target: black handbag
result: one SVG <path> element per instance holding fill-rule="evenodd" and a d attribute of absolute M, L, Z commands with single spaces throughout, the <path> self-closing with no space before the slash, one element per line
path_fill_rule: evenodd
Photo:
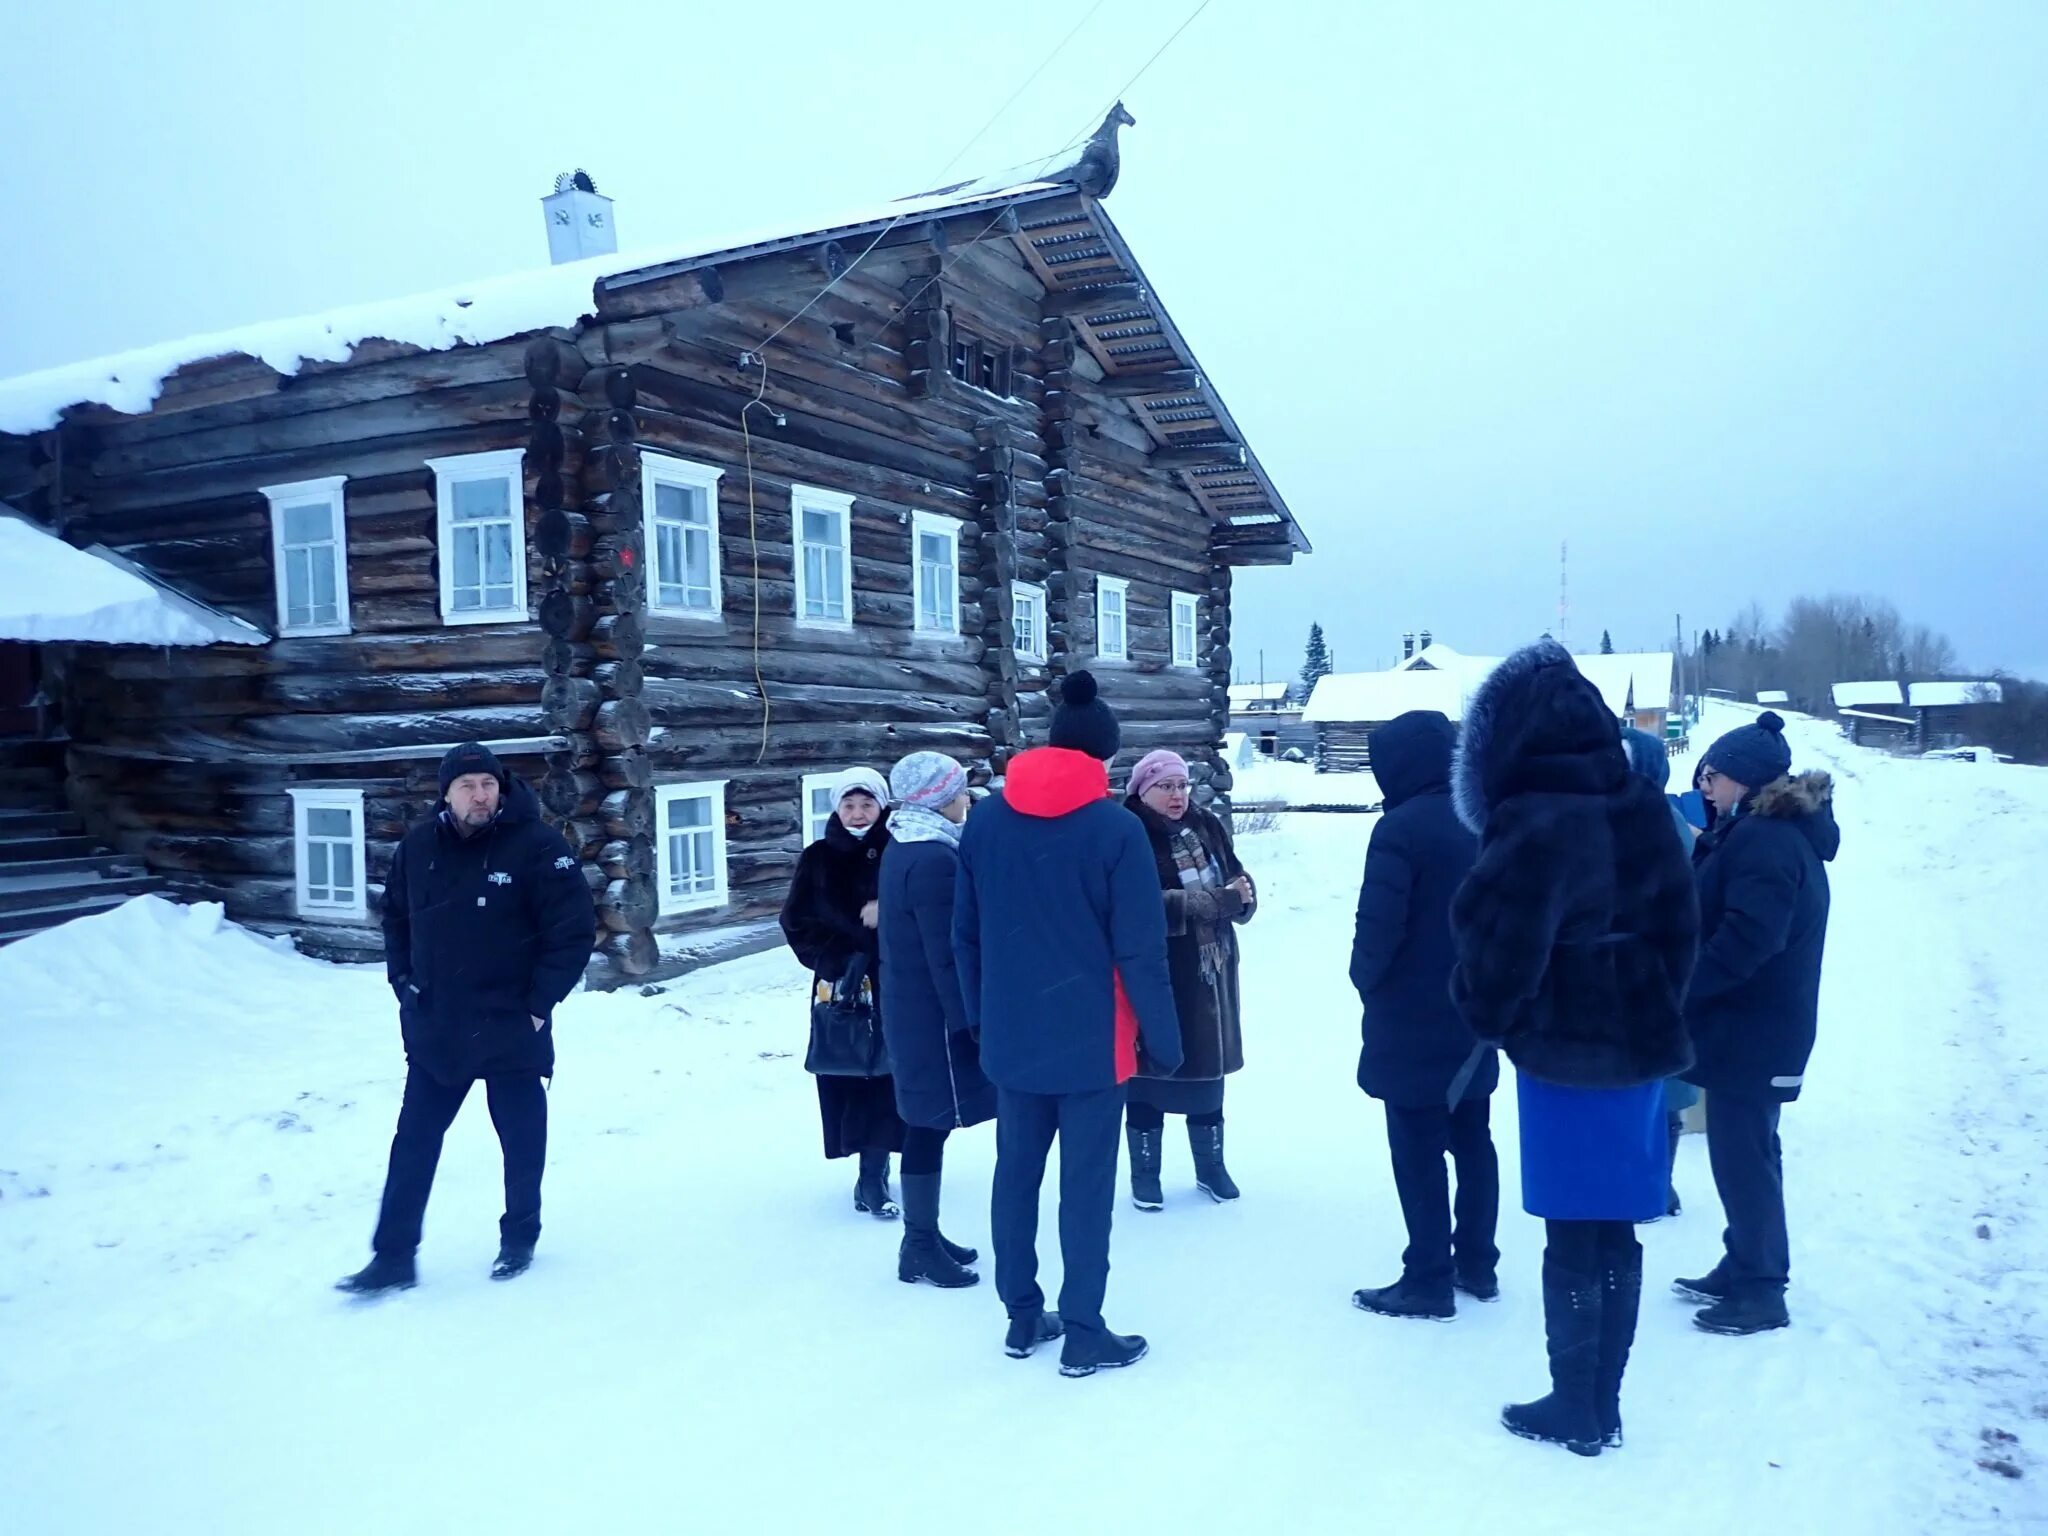
<path fill-rule="evenodd" d="M 805 1067 L 813 1075 L 866 1078 L 890 1075 L 892 1070 L 864 954 L 856 954 L 838 983 L 818 982 L 812 1004 L 810 1038 Z"/>

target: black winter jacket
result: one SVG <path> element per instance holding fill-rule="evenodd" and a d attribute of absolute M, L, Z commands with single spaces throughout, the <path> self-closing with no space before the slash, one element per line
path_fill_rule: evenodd
<path fill-rule="evenodd" d="M 834 814 L 821 838 L 807 846 L 800 856 L 779 920 L 795 956 L 822 981 L 838 982 L 856 952 L 866 957 L 878 999 L 881 991 L 879 934 L 860 920 L 861 908 L 878 898 L 881 855 L 890 844 L 886 824 L 877 824 L 861 837 L 854 836 Z"/>
<path fill-rule="evenodd" d="M 1456 958 L 1450 918 L 1452 899 L 1477 858 L 1478 839 L 1458 821 L 1450 795 L 1450 770 L 1456 730 L 1445 715 L 1414 710 L 1372 732 L 1370 761 L 1386 807 L 1369 843 L 1357 911 L 1349 974 L 1363 1004 L 1362 1047 L 1358 1069 L 1359 1088 L 1384 1101 L 1406 1107 L 1439 1106 L 1478 1042 L 1450 996 L 1450 977 Z M 1485 1054 L 1463 1097 L 1484 1097 L 1496 1089 L 1499 1070 L 1495 1053 Z"/>
<path fill-rule="evenodd" d="M 1786 1101 L 1797 1098 L 1816 1038 L 1818 997 L 1831 890 L 1825 865 L 1840 847 L 1840 832 L 1832 813 L 1832 782 L 1826 773 L 1813 772 L 1779 780 L 1754 792 L 1740 809 L 1698 839 L 1694 852 L 1701 908 L 1702 947 L 1684 1009 L 1698 1057 L 1686 1079 L 1708 1089 Z"/>
<path fill-rule="evenodd" d="M 580 863 L 561 836 L 540 819 L 538 800 L 526 783 L 507 773 L 500 815 L 491 825 L 465 838 L 444 810 L 409 829 L 399 846 L 387 881 L 383 918 L 388 978 L 399 999 L 402 1034 L 408 1059 L 448 1084 L 499 1073 L 551 1074 L 555 1063 L 551 1013 L 584 974 L 595 934 L 595 907 Z"/>
<path fill-rule="evenodd" d="M 891 980 L 887 1006 L 882 1012 L 899 1114 L 907 1124 L 939 1128 L 971 1126 L 995 1117 L 996 1093 L 982 1071 L 962 995 L 952 939 L 959 857 L 952 844 L 928 841 L 890 842 L 880 862 L 880 934 L 882 958 Z"/>
<path fill-rule="evenodd" d="M 1679 1074 L 1692 1064 L 1680 1010 L 1698 946 L 1699 912 L 1693 881 L 1662 795 L 1628 769 L 1616 718 L 1560 645 L 1545 640 L 1515 653 L 1490 675 L 1468 706 L 1452 776 L 1460 820 L 1481 834 L 1479 857 L 1452 904 L 1458 957 L 1452 993 L 1476 1036 L 1502 1045 L 1519 1070 L 1542 1081 L 1578 1088 L 1624 1088 Z"/>

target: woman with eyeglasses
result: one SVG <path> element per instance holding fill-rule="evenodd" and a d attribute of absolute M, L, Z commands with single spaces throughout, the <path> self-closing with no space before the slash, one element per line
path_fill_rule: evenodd
<path fill-rule="evenodd" d="M 1249 921 L 1256 907 L 1256 887 L 1236 856 L 1230 832 L 1221 819 L 1193 803 L 1188 764 L 1178 754 L 1161 749 L 1143 757 L 1132 772 L 1126 805 L 1142 822 L 1154 852 L 1166 908 L 1169 968 L 1185 1053 L 1183 1065 L 1169 1077 L 1148 1076 L 1142 1055 L 1139 1075 L 1130 1082 L 1126 1113 L 1133 1201 L 1142 1210 L 1159 1210 L 1164 1203 L 1161 1181 L 1164 1118 L 1169 1112 L 1186 1116 L 1198 1187 L 1217 1203 L 1237 1199 L 1240 1192 L 1223 1164 L 1223 1079 L 1243 1066 L 1236 925 Z"/>

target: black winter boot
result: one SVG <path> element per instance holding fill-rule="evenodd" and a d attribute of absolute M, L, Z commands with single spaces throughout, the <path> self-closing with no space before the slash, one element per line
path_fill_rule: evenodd
<path fill-rule="evenodd" d="M 1501 1416 L 1504 1427 L 1519 1437 L 1561 1445 L 1580 1456 L 1597 1456 L 1601 1448 L 1601 1435 L 1595 1408 L 1595 1385 L 1598 1363 L 1602 1295 L 1598 1279 L 1562 1271 L 1545 1256 L 1542 1284 L 1547 1342 L 1553 1391 L 1537 1401 L 1507 1406 Z"/>
<path fill-rule="evenodd" d="M 1451 1321 L 1457 1313 L 1450 1285 L 1438 1287 L 1421 1285 L 1405 1275 L 1399 1281 L 1386 1287 L 1356 1290 L 1352 1295 L 1353 1304 L 1361 1310 L 1384 1316 L 1407 1319 Z"/>
<path fill-rule="evenodd" d="M 939 1247 L 957 1264 L 965 1266 L 976 1263 L 979 1257 L 978 1250 L 972 1247 L 953 1243 L 941 1232 L 938 1236 Z"/>
<path fill-rule="evenodd" d="M 942 1174 L 905 1174 L 902 1179 L 905 1230 L 899 1252 L 898 1279 L 906 1283 L 925 1282 L 941 1288 L 965 1288 L 979 1283 L 978 1273 L 961 1265 L 941 1246 L 937 1225 Z"/>
<path fill-rule="evenodd" d="M 1667 1180 L 1669 1186 L 1666 1213 L 1667 1217 L 1676 1218 L 1682 1213 L 1682 1202 L 1675 1185 L 1675 1164 L 1683 1134 L 1682 1116 L 1674 1113 L 1667 1117 L 1669 1155 L 1668 1164 L 1671 1172 Z"/>
<path fill-rule="evenodd" d="M 1497 1302 L 1501 1294 L 1496 1272 L 1489 1272 L 1472 1274 L 1459 1273 L 1454 1280 L 1455 1290 L 1483 1303 Z"/>
<path fill-rule="evenodd" d="M 1040 1309 L 1011 1317 L 1005 1340 L 1005 1352 L 1012 1358 L 1022 1359 L 1031 1356 L 1037 1346 L 1060 1338 L 1064 1332 L 1063 1323 L 1057 1316 L 1049 1315 Z"/>
<path fill-rule="evenodd" d="M 410 1254 L 378 1254 L 365 1268 L 336 1282 L 335 1290 L 354 1295 L 368 1296 L 412 1288 L 417 1284 L 415 1258 Z"/>
<path fill-rule="evenodd" d="M 1729 1282 L 1726 1276 L 1724 1258 L 1705 1275 L 1694 1279 L 1675 1279 L 1672 1284 L 1672 1291 L 1685 1300 L 1706 1304 L 1723 1301 L 1729 1293 Z"/>
<path fill-rule="evenodd" d="M 1198 1187 L 1219 1203 L 1237 1200 L 1241 1194 L 1224 1165 L 1223 1156 L 1223 1124 L 1200 1125 L 1190 1121 L 1188 1128 L 1189 1138 L 1195 1164 Z"/>
<path fill-rule="evenodd" d="M 1639 1316 L 1642 1282 L 1642 1255 L 1639 1245 L 1629 1260 L 1604 1272 L 1602 1277 L 1599 1346 L 1595 1407 L 1603 1446 L 1620 1449 L 1624 1441 L 1619 1405 L 1620 1391 Z"/>
<path fill-rule="evenodd" d="M 1063 1345 L 1060 1372 L 1062 1376 L 1079 1378 L 1094 1374 L 1099 1369 L 1127 1367 L 1135 1364 L 1147 1355 L 1149 1345 L 1141 1335 L 1121 1336 L 1108 1330 L 1090 1327 L 1069 1329 Z"/>
<path fill-rule="evenodd" d="M 531 1267 L 534 1256 L 534 1248 L 529 1245 L 501 1243 L 500 1251 L 489 1274 L 492 1281 L 503 1281 L 518 1277 Z"/>
<path fill-rule="evenodd" d="M 1143 1129 L 1126 1125 L 1127 1141 L 1131 1164 L 1131 1185 L 1133 1204 L 1141 1210 L 1154 1211 L 1162 1209 L 1164 1203 L 1161 1179 L 1163 1133 L 1162 1129 Z"/>
<path fill-rule="evenodd" d="M 1694 1326 L 1702 1331 L 1723 1336 L 1745 1336 L 1787 1327 L 1790 1320 L 1783 1293 L 1772 1286 L 1744 1286 L 1730 1290 L 1722 1299 L 1695 1314 Z"/>
<path fill-rule="evenodd" d="M 893 1220 L 900 1216 L 900 1210 L 890 1195 L 889 1184 L 890 1154 L 886 1151 L 861 1151 L 859 1155 L 859 1171 L 854 1193 L 854 1208 L 859 1212 L 870 1214 L 880 1220 Z"/>

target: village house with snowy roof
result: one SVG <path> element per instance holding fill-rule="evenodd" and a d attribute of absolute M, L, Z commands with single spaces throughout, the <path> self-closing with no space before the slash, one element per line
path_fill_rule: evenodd
<path fill-rule="evenodd" d="M 0 638 L 16 733 L 62 731 L 59 743 L 7 749 L 0 854 L 17 832 L 49 878 L 0 912 L 0 935 L 116 900 L 56 868 L 97 844 L 239 919 L 340 956 L 373 954 L 380 883 L 401 830 L 434 804 L 436 759 L 453 743 L 480 738 L 531 782 L 582 858 L 602 919 L 592 981 L 654 977 L 769 936 L 799 849 L 823 830 L 830 774 L 930 747 L 955 754 L 984 782 L 1043 733 L 1061 676 L 1091 666 L 1124 722 L 1122 766 L 1159 745 L 1185 753 L 1203 801 L 1225 794 L 1232 571 L 1289 562 L 1310 545 L 1103 205 L 1119 176 L 1120 106 L 1084 146 L 1056 161 L 842 216 L 646 256 L 617 254 L 610 204 L 580 172 L 544 202 L 556 266 L 466 287 L 174 344 L 0 383 L 0 496 L 46 535 L 42 571 L 0 594 Z M 70 607 L 61 560 L 85 551 L 236 630 L 175 636 Z"/>

